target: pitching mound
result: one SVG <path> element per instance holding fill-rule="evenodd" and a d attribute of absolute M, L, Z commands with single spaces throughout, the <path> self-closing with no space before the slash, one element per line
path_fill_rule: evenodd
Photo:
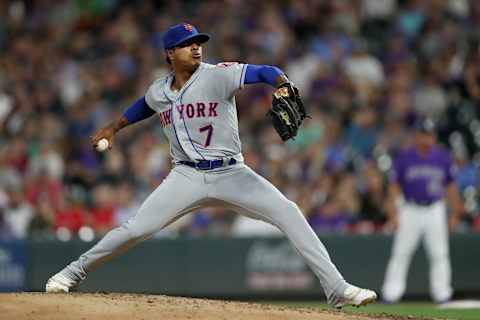
<path fill-rule="evenodd" d="M 268 319 L 281 320 L 285 319 L 306 320 L 360 320 L 383 319 L 356 315 L 350 315 L 335 311 L 325 311 L 309 309 L 294 309 L 277 306 L 212 300 L 173 297 L 154 295 L 122 294 L 113 293 L 109 294 L 96 294 L 84 293 L 62 294 L 28 293 L 13 293 L 11 294 L 0 294 L 0 319 L 19 320 L 54 320 L 58 319 L 65 320 L 75 319 L 84 320 L 106 319 L 111 320 L 146 320 L 150 319 L 175 320 L 185 319 L 204 320 L 228 320 L 232 319 L 245 320 L 264 320 Z"/>

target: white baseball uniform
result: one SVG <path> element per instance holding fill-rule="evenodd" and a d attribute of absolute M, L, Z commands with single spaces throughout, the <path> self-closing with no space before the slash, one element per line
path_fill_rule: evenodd
<path fill-rule="evenodd" d="M 334 303 L 342 297 L 348 285 L 332 262 L 326 249 L 310 227 L 296 204 L 288 199 L 274 186 L 243 163 L 234 93 L 243 86 L 246 64 L 231 64 L 213 65 L 202 63 L 180 91 L 171 91 L 173 74 L 154 81 L 145 95 L 146 102 L 158 115 L 165 134 L 169 141 L 171 153 L 175 166 L 165 179 L 144 202 L 135 216 L 121 226 L 111 231 L 92 248 L 64 269 L 72 277 L 84 278 L 86 274 L 105 261 L 144 240 L 185 214 L 204 206 L 219 205 L 230 208 L 241 214 L 273 224 L 287 236 L 295 248 L 304 258 L 313 271 L 317 275 L 330 303 Z"/>
<path fill-rule="evenodd" d="M 451 286 L 451 271 L 449 255 L 448 236 L 447 207 L 443 198 L 447 185 L 454 181 L 454 166 L 447 151 L 442 148 L 435 147 L 426 155 L 421 155 L 413 148 L 403 150 L 395 159 L 391 178 L 393 182 L 398 183 L 401 188 L 404 201 L 398 204 L 398 218 L 399 226 L 394 238 L 392 253 L 387 269 L 383 286 L 383 298 L 388 301 L 395 302 L 401 299 L 405 291 L 406 287 L 408 269 L 413 255 L 422 239 L 425 247 L 430 265 L 430 291 L 433 298 L 436 302 L 442 302 L 448 300 L 452 296 L 453 290 Z"/>

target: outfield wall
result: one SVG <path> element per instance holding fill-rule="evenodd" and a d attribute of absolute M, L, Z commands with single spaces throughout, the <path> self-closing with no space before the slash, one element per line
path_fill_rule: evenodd
<path fill-rule="evenodd" d="M 143 292 L 190 296 L 253 298 L 315 298 L 323 296 L 318 282 L 300 257 L 284 238 L 251 238 L 247 239 L 215 238 L 192 238 L 188 239 L 153 239 L 142 244 L 103 266 L 91 274 L 81 287 L 80 291 Z M 12 243 L 0 242 L 0 291 L 42 291 L 47 278 L 91 246 L 93 244 L 76 241 L 66 242 L 52 241 L 29 241 Z M 391 238 L 383 235 L 361 236 L 330 235 L 321 237 L 335 263 L 348 280 L 359 285 L 380 290 L 391 245 Z M 480 234 L 464 234 L 451 236 L 451 252 L 453 271 L 453 282 L 455 291 L 467 294 L 480 293 Z M 422 248 L 415 256 L 410 270 L 407 296 L 428 296 L 428 267 L 425 255 Z"/>

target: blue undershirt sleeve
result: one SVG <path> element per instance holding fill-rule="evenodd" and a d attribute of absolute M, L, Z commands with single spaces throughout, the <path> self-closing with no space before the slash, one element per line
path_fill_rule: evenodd
<path fill-rule="evenodd" d="M 130 124 L 143 120 L 150 117 L 155 114 L 155 111 L 148 106 L 147 104 L 144 96 L 143 96 L 139 99 L 124 112 L 123 114 Z"/>
<path fill-rule="evenodd" d="M 248 64 L 246 70 L 244 81 L 245 84 L 265 83 L 275 87 L 277 86 L 276 79 L 279 75 L 284 74 L 279 68 L 273 66 L 263 65 L 256 65 Z"/>

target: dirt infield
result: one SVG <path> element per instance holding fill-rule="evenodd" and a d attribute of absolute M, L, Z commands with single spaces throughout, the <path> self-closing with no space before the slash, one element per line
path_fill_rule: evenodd
<path fill-rule="evenodd" d="M 106 319 L 111 320 L 146 320 L 150 319 L 173 320 L 187 319 L 198 320 L 266 320 L 270 319 L 279 320 L 293 319 L 298 320 L 351 320 L 394 319 L 391 317 L 374 318 L 366 316 L 351 315 L 336 311 L 325 311 L 310 309 L 294 309 L 285 307 L 246 303 L 174 297 L 155 295 L 123 294 L 112 293 L 106 294 L 75 293 L 71 294 L 19 293 L 11 293 L 9 294 L 0 294 L 0 319 L 17 320 L 69 320 L 73 319 L 86 320 Z"/>

